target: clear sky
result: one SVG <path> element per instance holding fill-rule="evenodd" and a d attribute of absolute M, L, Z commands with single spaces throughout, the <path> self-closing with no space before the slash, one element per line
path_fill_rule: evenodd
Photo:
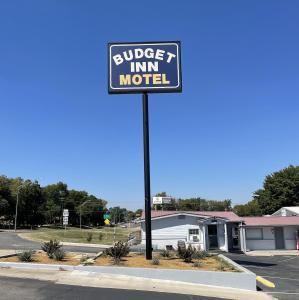
<path fill-rule="evenodd" d="M 231 199 L 235 205 L 250 200 L 254 191 L 262 186 L 265 175 L 299 161 L 299 2 L 295 0 L 232 1 L 157 1 L 25 0 L 0 0 L 0 114 L 1 118 L 0 173 L 13 177 L 36 179 L 43 185 L 63 181 L 71 188 L 82 189 L 110 201 L 108 205 L 119 205 L 131 208 L 143 207 L 143 156 L 141 95 L 107 95 L 107 42 L 178 40 L 182 41 L 183 94 L 153 94 L 149 96 L 152 195 L 163 190 L 176 197 L 200 196 L 210 199 Z"/>

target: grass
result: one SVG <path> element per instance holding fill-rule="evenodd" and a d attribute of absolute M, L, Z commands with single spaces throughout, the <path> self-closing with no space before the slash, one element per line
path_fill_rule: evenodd
<path fill-rule="evenodd" d="M 23 238 L 32 240 L 40 242 L 48 241 L 52 239 L 55 239 L 62 242 L 82 243 L 103 244 L 109 245 L 113 244 L 114 240 L 114 228 L 106 227 L 99 229 L 86 229 L 70 228 L 64 229 L 59 229 L 43 228 L 30 232 L 18 234 Z M 122 228 L 116 227 L 115 232 L 115 241 L 127 241 L 128 235 L 132 232 L 138 232 L 139 228 L 131 228 L 133 229 L 126 228 Z M 92 234 L 92 239 L 88 242 L 86 238 Z"/>

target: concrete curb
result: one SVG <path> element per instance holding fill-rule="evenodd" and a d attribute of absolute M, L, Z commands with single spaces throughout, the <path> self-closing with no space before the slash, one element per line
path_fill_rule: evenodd
<path fill-rule="evenodd" d="M 62 270 L 71 271 L 88 272 L 100 275 L 116 275 L 142 278 L 146 279 L 165 280 L 181 282 L 185 283 L 198 284 L 221 287 L 227 287 L 237 289 L 256 291 L 256 275 L 250 271 L 246 272 L 245 271 L 239 272 L 226 272 L 191 270 L 162 269 L 146 268 L 136 268 L 120 267 L 112 266 L 114 267 L 100 266 L 83 266 L 81 265 L 77 266 L 63 265 L 45 264 L 23 263 L 0 262 L 0 268 L 9 268 L 39 270 L 50 270 L 57 271 Z"/>

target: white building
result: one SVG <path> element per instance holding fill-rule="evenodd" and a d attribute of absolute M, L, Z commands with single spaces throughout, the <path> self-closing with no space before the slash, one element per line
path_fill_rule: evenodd
<path fill-rule="evenodd" d="M 256 250 L 296 249 L 299 230 L 299 216 L 280 216 L 244 217 L 239 217 L 232 212 L 213 212 L 191 211 L 152 211 L 152 244 L 154 249 L 177 248 L 178 241 L 182 241 L 204 250 L 218 249 L 226 252 L 240 250 L 244 252 Z M 143 217 L 141 220 L 142 240 L 142 244 L 145 244 L 145 225 Z"/>
<path fill-rule="evenodd" d="M 154 249 L 177 248 L 178 241 L 183 241 L 188 244 L 198 247 L 203 250 L 218 249 L 225 251 L 236 249 L 240 249 L 240 245 L 238 235 L 240 222 L 243 221 L 237 215 L 232 212 L 215 212 L 181 211 L 152 211 L 152 244 Z M 142 235 L 142 244 L 145 244 L 145 224 L 143 219 L 141 223 Z"/>
<path fill-rule="evenodd" d="M 254 250 L 265 250 L 288 249 L 288 250 L 295 249 L 297 243 L 299 227 L 299 216 L 266 216 L 262 217 L 244 217 L 242 225 L 240 226 L 241 248 L 243 252 Z"/>
<path fill-rule="evenodd" d="M 274 216 L 299 216 L 299 206 L 294 206 L 292 207 L 283 207 L 271 215 Z"/>

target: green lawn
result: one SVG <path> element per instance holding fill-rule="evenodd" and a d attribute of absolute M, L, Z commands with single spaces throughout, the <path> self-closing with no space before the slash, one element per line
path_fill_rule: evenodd
<path fill-rule="evenodd" d="M 25 233 L 20 234 L 21 237 L 26 238 L 37 241 L 48 241 L 53 238 L 62 242 L 85 243 L 100 244 L 104 244 L 108 245 L 113 244 L 114 241 L 127 241 L 128 237 L 130 233 L 138 232 L 139 228 L 134 228 L 130 229 L 126 228 L 115 228 L 115 238 L 114 235 L 114 228 L 106 227 L 99 229 L 83 229 L 81 230 L 77 228 L 57 229 L 44 228 Z M 89 243 L 87 240 L 87 237 L 90 232 L 92 235 L 92 239 Z"/>

